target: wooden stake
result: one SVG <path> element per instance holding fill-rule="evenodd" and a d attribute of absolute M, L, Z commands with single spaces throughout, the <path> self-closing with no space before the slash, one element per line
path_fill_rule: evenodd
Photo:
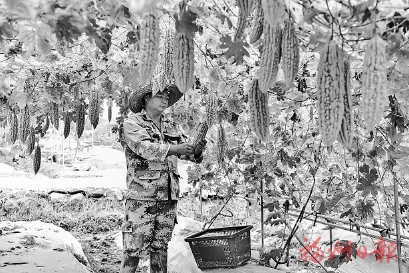
<path fill-rule="evenodd" d="M 92 169 L 93 161 L 93 156 L 94 140 L 94 130 L 95 129 L 91 128 L 92 132 L 92 136 L 91 151 L 91 167 Z"/>
<path fill-rule="evenodd" d="M 332 231 L 333 227 L 330 226 L 329 229 L 330 227 L 330 253 L 332 253 L 333 243 L 333 232 Z"/>
<path fill-rule="evenodd" d="M 79 139 L 77 135 L 76 136 L 77 144 L 75 149 L 74 158 L 74 164 L 78 163 L 77 162 L 77 154 L 79 146 Z"/>
<path fill-rule="evenodd" d="M 62 137 L 62 164 L 64 168 L 65 166 L 65 162 L 64 147 L 64 136 L 62 135 L 61 139 Z"/>
<path fill-rule="evenodd" d="M 403 266 L 401 256 L 402 258 L 401 247 L 402 243 L 401 242 L 400 218 L 401 220 L 398 196 L 398 181 L 395 173 L 393 173 L 394 181 L 394 192 L 395 212 L 396 233 L 397 252 L 398 260 L 398 265 L 399 271 L 397 272 L 401 273 L 405 272 Z"/>
<path fill-rule="evenodd" d="M 72 163 L 72 153 L 71 146 L 70 137 L 68 137 L 69 141 L 68 145 L 69 143 L 69 156 Z"/>
<path fill-rule="evenodd" d="M 202 184 L 200 180 L 199 185 L 199 192 L 200 198 L 199 196 L 200 200 L 200 221 L 204 220 L 203 219 L 203 207 L 202 192 Z"/>
<path fill-rule="evenodd" d="M 261 185 L 261 193 L 260 197 L 261 209 L 261 245 L 263 249 L 264 247 L 264 221 L 263 204 L 263 181 L 262 179 L 260 183 Z"/>

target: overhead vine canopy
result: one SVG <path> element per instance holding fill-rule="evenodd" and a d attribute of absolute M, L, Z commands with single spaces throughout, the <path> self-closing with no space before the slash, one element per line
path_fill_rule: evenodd
<path fill-rule="evenodd" d="M 365 194 L 378 192 L 371 182 L 359 180 L 359 168 L 351 172 L 352 161 L 357 160 L 373 168 L 381 167 L 389 171 L 386 155 L 405 160 L 407 149 L 398 144 L 404 141 L 404 131 L 407 125 L 406 113 L 408 88 L 408 6 L 405 0 L 335 1 L 286 1 L 281 20 L 294 22 L 294 36 L 299 47 L 299 65 L 288 82 L 281 63 L 272 87 L 261 82 L 262 92 L 269 96 L 249 95 L 255 79 L 260 80 L 266 68 L 261 57 L 268 48 L 270 37 L 266 34 L 255 37 L 254 30 L 260 9 L 273 3 L 267 0 L 257 1 L 261 6 L 247 10 L 234 0 L 194 0 L 118 1 L 78 0 L 74 1 L 0 0 L 0 122 L 13 127 L 14 121 L 25 113 L 37 137 L 44 134 L 50 121 L 57 128 L 59 119 L 77 122 L 77 135 L 81 137 L 87 106 L 90 123 L 96 128 L 102 103 L 106 101 L 111 109 L 114 102 L 121 108 L 117 120 L 119 132 L 121 123 L 129 111 L 130 93 L 146 81 L 159 90 L 170 72 L 164 69 L 169 45 L 168 30 L 174 30 L 175 36 L 190 40 L 179 52 L 183 56 L 189 52 L 193 69 L 180 66 L 192 77 L 185 81 L 187 85 L 184 98 L 170 109 L 171 115 L 180 122 L 187 133 L 193 136 L 200 123 L 207 119 L 216 125 L 208 129 L 209 150 L 206 162 L 190 173 L 190 181 L 202 179 L 214 182 L 217 175 L 224 177 L 226 173 L 238 180 L 253 181 L 261 178 L 291 196 L 297 196 L 296 187 L 304 187 L 302 176 L 317 172 L 310 169 L 345 162 L 337 174 L 333 169 L 323 168 L 321 181 L 332 179 L 335 174 L 347 181 L 348 189 L 353 185 Z M 356 126 L 353 133 L 356 144 L 345 158 L 345 153 L 335 141 L 335 151 L 327 144 L 329 150 L 323 149 L 317 118 L 317 66 L 322 52 L 329 40 L 342 49 L 350 63 L 353 115 Z M 395 96 L 398 114 L 392 117 L 385 112 L 378 131 L 369 133 L 363 122 L 360 110 L 363 61 L 367 44 L 375 32 L 386 42 L 387 94 Z M 140 68 L 144 66 L 143 58 L 146 34 L 146 15 L 155 11 L 159 17 L 159 57 L 149 79 L 141 76 Z M 252 118 L 265 116 L 268 110 L 270 119 L 256 125 Z M 264 112 L 248 101 L 252 98 L 263 102 Z M 252 130 L 261 124 L 268 129 L 252 134 Z M 393 118 L 400 131 L 389 129 Z M 381 157 L 383 162 L 373 162 L 374 155 Z M 215 172 L 218 165 L 223 166 L 223 172 Z M 251 112 L 247 109 L 250 104 L 256 111 Z M 344 196 L 338 195 L 335 200 L 343 200 Z M 335 202 L 330 195 L 323 198 Z M 340 184 L 339 193 L 346 191 Z M 348 190 L 349 197 L 355 194 L 352 190 Z M 179 86 L 185 79 L 179 76 Z M 172 63 L 178 65 L 177 58 Z M 353 203 L 349 208 L 359 205 Z"/>

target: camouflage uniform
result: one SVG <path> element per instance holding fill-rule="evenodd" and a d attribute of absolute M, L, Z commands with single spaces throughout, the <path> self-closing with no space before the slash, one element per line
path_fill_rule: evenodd
<path fill-rule="evenodd" d="M 124 121 L 125 152 L 127 165 L 127 188 L 125 208 L 125 220 L 122 227 L 123 235 L 124 250 L 128 255 L 137 257 L 144 256 L 149 252 L 166 251 L 168 242 L 170 241 L 176 220 L 177 202 L 180 190 L 179 185 L 179 175 L 177 171 L 177 159 L 188 160 L 199 163 L 203 160 L 202 156 L 195 159 L 193 155 L 185 156 L 167 156 L 170 145 L 182 144 L 187 140 L 174 123 L 162 115 L 161 120 L 161 131 L 155 124 L 144 109 L 139 113 L 132 113 Z"/>

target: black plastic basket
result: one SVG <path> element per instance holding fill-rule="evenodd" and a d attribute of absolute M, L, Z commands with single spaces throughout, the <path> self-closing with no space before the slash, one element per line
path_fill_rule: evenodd
<path fill-rule="evenodd" d="M 189 243 L 191 249 L 197 264 L 200 269 L 221 268 L 235 268 L 242 265 L 251 259 L 251 249 L 250 230 L 254 227 L 250 226 L 240 226 L 208 229 L 185 238 L 185 241 Z"/>

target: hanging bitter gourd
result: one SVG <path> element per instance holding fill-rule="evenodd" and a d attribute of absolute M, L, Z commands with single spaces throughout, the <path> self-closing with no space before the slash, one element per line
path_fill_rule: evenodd
<path fill-rule="evenodd" d="M 108 122 L 111 122 L 112 117 L 112 113 L 113 101 L 112 99 L 109 99 L 107 105 L 108 103 L 108 111 L 107 109 L 108 113 L 107 113 L 108 115 Z"/>
<path fill-rule="evenodd" d="M 250 43 L 252 44 L 258 41 L 261 36 L 262 36 L 263 32 L 264 18 L 264 14 L 263 9 L 261 4 L 261 0 L 254 0 L 255 2 L 255 14 L 252 26 L 252 28 L 250 36 Z"/>
<path fill-rule="evenodd" d="M 200 123 L 198 128 L 198 132 L 193 145 L 194 145 L 195 149 L 196 149 L 200 142 L 204 140 L 205 140 L 207 132 L 209 128 L 209 127 L 206 121 Z"/>
<path fill-rule="evenodd" d="M 236 3 L 239 8 L 239 9 L 246 17 L 250 14 L 253 9 L 254 0 L 236 0 Z"/>
<path fill-rule="evenodd" d="M 99 120 L 99 95 L 97 90 L 93 89 L 91 92 L 90 97 L 89 111 L 89 115 L 90 121 L 94 129 L 98 126 Z"/>
<path fill-rule="evenodd" d="M 35 174 L 37 174 L 40 168 L 41 164 L 41 148 L 38 142 L 37 145 L 36 145 L 33 157 L 33 169 Z"/>
<path fill-rule="evenodd" d="M 76 130 L 78 139 L 81 138 L 82 135 L 84 130 L 85 124 L 85 102 L 82 100 L 81 99 L 77 106 L 76 113 Z"/>
<path fill-rule="evenodd" d="M 175 36 L 174 29 L 170 27 L 167 27 L 165 31 L 164 39 L 163 56 L 163 65 L 162 63 L 163 68 L 163 72 L 165 76 L 168 81 L 172 81 L 174 78 L 174 74 L 172 61 L 172 57 L 174 49 L 174 38 Z"/>
<path fill-rule="evenodd" d="M 284 21 L 286 10 L 285 4 L 283 0 L 262 0 L 261 4 L 263 9 L 264 15 L 265 20 L 267 20 L 268 24 L 272 26 L 273 27 L 281 25 Z"/>
<path fill-rule="evenodd" d="M 26 151 L 28 155 L 31 155 L 35 147 L 35 130 L 33 126 L 31 126 L 29 132 L 29 134 L 27 140 L 27 149 Z"/>
<path fill-rule="evenodd" d="M 250 126 L 252 130 L 260 140 L 265 141 L 267 140 L 269 133 L 270 114 L 268 104 L 268 93 L 262 93 L 258 85 L 258 80 L 254 79 L 251 87 L 249 91 L 248 99 L 250 122 Z"/>
<path fill-rule="evenodd" d="M 158 11 L 155 9 L 151 11 L 146 13 L 142 16 L 140 37 L 139 46 L 140 47 L 139 60 L 138 68 L 140 85 L 144 85 L 151 76 L 154 71 L 159 59 L 159 49 L 160 35 L 159 16 Z"/>
<path fill-rule="evenodd" d="M 343 92 L 344 104 L 344 112 L 342 120 L 341 127 L 338 137 L 338 141 L 347 149 L 352 149 L 353 132 L 353 128 L 354 124 L 353 120 L 352 103 L 351 91 L 350 89 L 351 83 L 350 74 L 351 76 L 350 69 L 350 64 L 347 58 L 344 61 L 344 67 L 345 71 L 344 76 L 345 80 Z"/>
<path fill-rule="evenodd" d="M 227 145 L 225 133 L 224 129 L 222 124 L 220 123 L 218 127 L 217 147 L 217 159 L 219 164 L 223 164 L 224 162 Z"/>
<path fill-rule="evenodd" d="M 70 127 L 71 119 L 69 113 L 67 113 L 69 112 L 65 113 L 64 120 L 64 138 L 67 138 L 69 135 L 70 131 Z"/>
<path fill-rule="evenodd" d="M 175 83 L 181 92 L 185 93 L 192 87 L 194 79 L 194 43 L 193 39 L 189 37 L 184 33 L 177 32 L 175 35 L 174 44 L 174 50 L 172 56 L 172 62 L 174 73 L 175 79 Z"/>
<path fill-rule="evenodd" d="M 14 144 L 16 141 L 18 137 L 18 134 L 19 126 L 17 114 L 16 115 L 15 110 L 13 110 L 10 127 L 10 138 L 11 144 Z"/>
<path fill-rule="evenodd" d="M 317 70 L 317 83 L 318 115 L 318 123 L 322 138 L 323 143 L 328 146 L 331 146 L 336 139 L 341 128 L 341 124 L 344 112 L 343 91 L 345 87 L 344 66 L 344 54 L 333 39 L 330 39 L 323 48 L 320 53 L 320 58 Z"/>
<path fill-rule="evenodd" d="M 300 56 L 299 49 L 298 38 L 295 29 L 293 21 L 289 19 L 285 21 L 284 26 L 282 38 L 282 67 L 287 89 L 288 88 L 291 88 L 299 69 Z"/>
<path fill-rule="evenodd" d="M 218 99 L 216 95 L 212 92 L 208 91 L 208 96 L 206 104 L 206 117 L 207 125 L 210 127 L 214 124 L 215 120 L 216 120 L 218 107 L 217 102 L 218 104 Z"/>
<path fill-rule="evenodd" d="M 27 104 L 22 110 L 21 112 L 19 126 L 20 126 L 19 130 L 20 140 L 22 143 L 26 143 L 26 139 L 27 139 L 29 133 L 30 123 L 30 114 Z"/>
<path fill-rule="evenodd" d="M 381 120 L 384 109 L 387 103 L 387 75 L 386 71 L 387 67 L 386 52 L 386 42 L 376 33 L 368 42 L 366 45 L 363 65 L 362 78 L 362 84 L 361 88 L 362 92 L 362 99 L 361 104 L 362 112 L 366 127 L 368 131 L 374 130 L 376 124 Z"/>
<path fill-rule="evenodd" d="M 264 41 L 261 52 L 260 57 L 259 79 L 258 83 L 262 93 L 267 93 L 269 89 L 275 85 L 281 58 L 281 46 L 282 32 L 279 26 L 274 27 L 270 25 L 265 21 L 264 24 Z"/>
<path fill-rule="evenodd" d="M 235 41 L 242 38 L 243 35 L 245 30 L 247 18 L 249 16 L 241 11 L 243 10 L 239 10 L 238 20 L 237 22 L 236 31 L 234 37 L 234 39 Z"/>
<path fill-rule="evenodd" d="M 52 103 L 52 117 L 51 121 L 54 126 L 56 130 L 59 130 L 59 107 L 57 103 L 53 102 Z"/>

